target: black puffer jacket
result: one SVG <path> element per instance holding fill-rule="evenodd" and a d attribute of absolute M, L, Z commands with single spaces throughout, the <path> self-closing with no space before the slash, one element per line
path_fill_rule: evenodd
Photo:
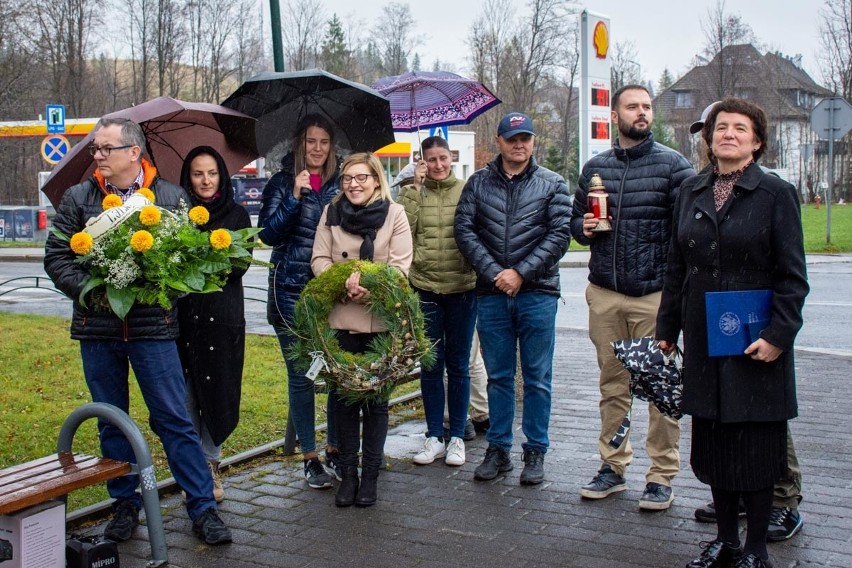
<path fill-rule="evenodd" d="M 324 184 L 318 192 L 312 190 L 304 192 L 300 200 L 293 196 L 294 179 L 296 174 L 293 154 L 287 154 L 282 161 L 282 169 L 271 178 L 263 190 L 262 206 L 258 219 L 258 227 L 262 228 L 259 238 L 265 243 L 274 247 L 270 261 L 274 265 L 269 271 L 267 315 L 270 324 L 277 325 L 289 319 L 295 300 L 313 275 L 310 265 L 316 229 L 324 208 L 339 191 L 339 176 L 336 174 Z"/>
<path fill-rule="evenodd" d="M 652 135 L 636 146 L 625 150 L 616 145 L 611 149 L 593 157 L 584 165 L 575 194 L 571 219 L 571 233 L 577 242 L 591 246 L 589 282 L 631 297 L 639 297 L 662 290 L 671 232 L 672 212 L 678 189 L 683 181 L 696 174 L 688 161 L 679 153 L 654 141 Z M 609 197 L 608 204 L 614 231 L 609 233 L 598 233 L 591 239 L 584 236 L 582 231 L 583 217 L 587 210 L 588 181 L 595 172 L 600 175 Z"/>
<path fill-rule="evenodd" d="M 524 279 L 520 292 L 536 291 L 556 295 L 560 294 L 558 263 L 564 254 L 570 241 L 569 217 L 570 211 L 570 198 L 567 184 L 561 176 L 536 164 L 534 157 L 525 172 L 509 179 L 503 174 L 501 157 L 499 156 L 484 168 L 474 173 L 464 187 L 455 216 L 455 238 L 459 249 L 477 272 L 477 292 L 481 294 L 502 293 L 495 287 L 493 282 L 498 273 L 507 268 L 515 268 Z"/>
<path fill-rule="evenodd" d="M 158 306 L 134 305 L 122 322 L 109 308 L 90 306 L 84 309 L 79 302 L 79 295 L 89 274 L 87 270 L 75 261 L 77 257 L 68 244 L 51 234 L 46 243 L 44 262 L 45 270 L 57 288 L 73 300 L 73 314 L 71 326 L 71 339 L 125 341 L 132 340 L 173 339 L 178 336 L 178 323 L 175 309 L 165 310 Z M 102 202 L 105 194 L 92 178 L 68 189 L 63 196 L 53 223 L 54 227 L 69 237 L 83 229 L 87 220 L 100 214 L 103 210 Z M 176 210 L 182 201 L 188 204 L 189 198 L 182 188 L 157 177 L 150 186 L 156 197 L 156 205 L 169 210 Z"/>

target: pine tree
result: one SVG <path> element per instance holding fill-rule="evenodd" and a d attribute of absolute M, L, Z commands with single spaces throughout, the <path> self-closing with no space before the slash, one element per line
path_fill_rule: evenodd
<path fill-rule="evenodd" d="M 334 74 L 345 77 L 349 67 L 350 57 L 350 52 L 347 48 L 345 34 L 340 20 L 336 14 L 328 21 L 325 36 L 321 48 L 321 60 L 324 69 Z"/>
<path fill-rule="evenodd" d="M 666 66 L 663 71 L 659 79 L 657 87 L 657 92 L 661 93 L 668 89 L 674 82 L 674 78 Z"/>

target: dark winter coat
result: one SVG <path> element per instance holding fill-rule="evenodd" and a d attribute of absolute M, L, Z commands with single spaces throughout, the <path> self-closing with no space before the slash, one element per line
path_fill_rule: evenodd
<path fill-rule="evenodd" d="M 202 418 L 216 445 L 221 445 L 238 425 L 239 417 L 245 346 L 245 323 L 242 278 L 247 269 L 234 269 L 221 292 L 187 295 L 178 301 L 178 314 L 180 333 L 177 344 L 188 388 L 193 390 Z M 182 173 L 181 184 L 188 188 L 193 206 L 201 205 L 208 209 L 210 216 L 208 223 L 198 228 L 207 231 L 221 228 L 236 230 L 251 227 L 251 220 L 248 212 L 234 201 L 234 192 L 224 162 L 215 154 L 219 163 L 220 179 L 220 194 L 213 202 L 201 202 L 192 194 L 188 175 Z M 186 158 L 184 172 L 188 173 L 188 165 L 199 152 L 192 151 Z M 213 149 L 208 148 L 204 153 L 212 153 Z"/>
<path fill-rule="evenodd" d="M 509 179 L 503 172 L 501 156 L 497 156 L 492 162 L 472 175 L 464 187 L 455 215 L 455 238 L 459 249 L 477 273 L 477 293 L 482 294 L 502 293 L 494 286 L 494 278 L 504 269 L 513 268 L 524 278 L 520 293 L 534 291 L 558 296 L 560 292 L 559 261 L 565 253 L 570 240 L 569 218 L 570 212 L 570 197 L 568 187 L 562 176 L 536 164 L 534 157 L 525 171 Z"/>
<path fill-rule="evenodd" d="M 802 307 L 808 290 L 799 204 L 793 186 L 774 176 L 766 174 L 754 163 L 747 168 L 735 187 L 731 198 L 717 214 L 713 196 L 714 174 L 696 175 L 681 186 L 673 229 L 674 233 L 656 329 L 656 338 L 674 342 L 682 329 L 684 337 L 684 411 L 694 416 L 728 423 L 788 420 L 797 416 L 793 349 L 794 339 L 802 324 Z M 772 363 L 757 362 L 747 356 L 709 357 L 707 346 L 705 291 L 772 289 L 773 293 L 770 324 L 759 336 L 785 351 Z"/>
<path fill-rule="evenodd" d="M 165 310 L 159 306 L 134 304 L 124 320 L 119 319 L 109 308 L 90 305 L 86 309 L 79 304 L 79 295 L 89 274 L 86 268 L 74 260 L 78 257 L 70 248 L 68 243 L 51 234 L 46 243 L 44 262 L 45 270 L 57 288 L 73 300 L 73 313 L 71 325 L 71 339 L 119 341 L 175 339 L 178 334 L 178 326 L 176 308 Z M 69 237 L 83 229 L 87 220 L 103 212 L 102 202 L 106 194 L 93 177 L 68 189 L 63 196 L 53 222 L 54 227 Z M 156 176 L 148 187 L 155 193 L 157 206 L 170 210 L 177 210 L 181 201 L 188 203 L 189 198 L 182 188 L 166 181 Z"/>
<path fill-rule="evenodd" d="M 671 231 L 672 208 L 680 185 L 695 172 L 686 159 L 679 153 L 654 141 L 652 135 L 634 147 L 623 149 L 617 145 L 593 157 L 584 165 L 574 198 L 571 222 L 571 232 L 574 239 L 581 244 L 590 245 L 589 282 L 631 297 L 640 297 L 662 290 Z M 587 198 L 589 181 L 595 172 L 600 175 L 608 195 L 608 206 L 614 230 L 608 233 L 602 232 L 589 239 L 582 233 L 583 217 L 588 210 Z"/>
<path fill-rule="evenodd" d="M 305 285 L 313 276 L 310 264 L 316 229 L 324 208 L 339 191 L 339 178 L 337 174 L 326 182 L 319 191 L 304 190 L 301 199 L 294 198 L 292 193 L 296 171 L 292 154 L 288 154 L 282 161 L 282 169 L 270 179 L 263 191 L 262 205 L 257 224 L 262 230 L 258 237 L 265 243 L 274 247 L 270 260 L 274 266 L 269 270 L 267 316 L 270 324 L 281 325 L 291 317 L 294 304 Z"/>

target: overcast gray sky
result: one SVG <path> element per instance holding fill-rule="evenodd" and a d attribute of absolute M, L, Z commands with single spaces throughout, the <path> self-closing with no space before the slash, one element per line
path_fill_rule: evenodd
<path fill-rule="evenodd" d="M 632 39 L 635 45 L 644 76 L 656 83 L 666 66 L 677 77 L 687 71 L 694 55 L 700 52 L 705 39 L 700 23 L 716 0 L 645 0 L 633 2 L 625 0 L 587 0 L 581 3 L 589 11 L 610 17 L 613 43 Z M 726 12 L 740 15 L 753 29 L 764 50 L 778 50 L 787 55 L 802 54 L 804 67 L 817 82 L 822 81 L 818 71 L 819 27 L 818 11 L 825 2 L 818 0 L 727 0 Z M 471 23 L 480 15 L 483 4 L 482 0 L 424 0 L 416 2 L 407 2 L 417 23 L 417 32 L 428 37 L 427 43 L 418 48 L 425 68 L 430 68 L 435 59 L 454 62 L 457 72 L 467 71 L 466 41 Z M 354 27 L 366 35 L 381 11 L 384 1 L 366 0 L 355 3 L 350 0 L 322 0 L 329 17 L 332 12 L 351 23 L 360 22 Z M 518 0 L 518 14 L 522 10 L 523 2 Z"/>

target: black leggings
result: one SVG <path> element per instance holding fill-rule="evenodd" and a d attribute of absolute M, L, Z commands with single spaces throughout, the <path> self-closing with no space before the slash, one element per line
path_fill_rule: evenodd
<path fill-rule="evenodd" d="M 747 533 L 744 548 L 744 554 L 752 553 L 764 559 L 768 559 L 766 539 L 768 531 L 773 498 L 773 486 L 758 491 L 730 491 L 711 486 L 717 520 L 717 539 L 732 545 L 739 545 L 739 532 L 738 519 L 740 498 L 744 503 L 747 516 Z"/>
<path fill-rule="evenodd" d="M 384 446 L 388 429 L 388 401 L 377 403 L 363 403 L 347 404 L 339 397 L 334 408 L 339 446 L 339 454 L 340 462 L 343 467 L 357 467 L 359 446 L 363 450 L 362 467 L 365 472 L 377 472 L 384 463 Z M 341 348 L 352 353 L 362 353 L 366 351 L 370 342 L 375 334 L 359 333 L 355 334 L 340 330 L 336 333 Z M 363 416 L 363 440 L 361 440 L 361 432 L 362 414 Z"/>

